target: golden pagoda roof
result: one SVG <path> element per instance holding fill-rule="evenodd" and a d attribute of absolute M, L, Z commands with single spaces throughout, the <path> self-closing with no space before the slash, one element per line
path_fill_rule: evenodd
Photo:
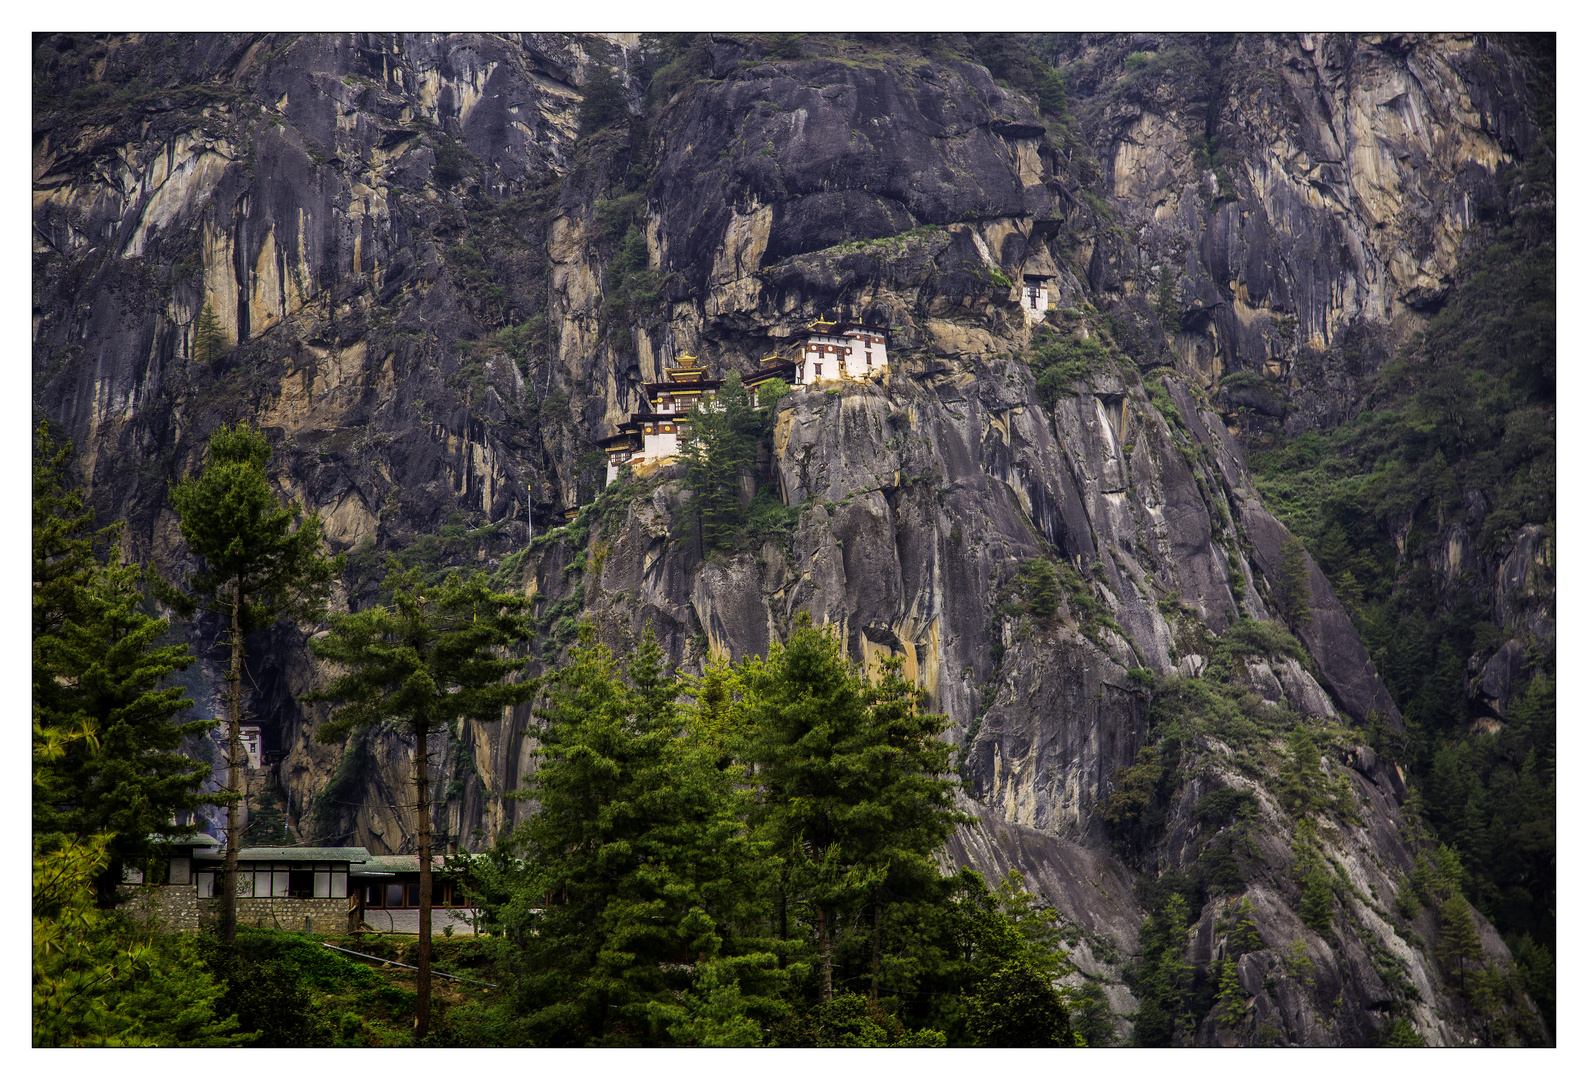
<path fill-rule="evenodd" d="M 708 371 L 702 361 L 692 354 L 685 354 L 675 358 L 674 363 L 664 368 L 668 382 L 697 382 L 708 375 Z"/>

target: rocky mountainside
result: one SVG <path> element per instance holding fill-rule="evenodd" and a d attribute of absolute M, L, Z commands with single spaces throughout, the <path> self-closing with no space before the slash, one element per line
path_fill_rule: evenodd
<path fill-rule="evenodd" d="M 992 872 L 1018 867 L 1072 929 L 1075 961 L 1130 1035 L 1172 892 L 1190 903 L 1182 940 L 1197 976 L 1196 1042 L 1211 1044 L 1366 1045 L 1413 1033 L 1431 1044 L 1546 1036 L 1532 1004 L 1515 987 L 1484 1011 L 1446 984 L 1437 905 L 1443 896 L 1416 858 L 1431 853 L 1399 766 L 1371 748 L 1402 719 L 1331 582 L 1266 506 L 1246 457 L 1262 439 L 1330 428 L 1363 410 L 1376 372 L 1437 313 L 1540 136 L 1528 50 L 1478 35 L 1074 36 L 1055 41 L 1035 77 L 1006 53 L 955 37 L 782 40 L 700 34 L 657 43 L 620 35 L 41 36 L 34 57 L 34 403 L 73 440 L 95 506 L 127 522 L 127 552 L 174 573 L 187 564 L 166 485 L 197 466 L 210 430 L 244 418 L 269 432 L 280 492 L 320 511 L 331 546 L 352 555 L 339 606 L 373 599 L 382 558 L 481 568 L 539 600 L 541 663 L 552 664 L 581 616 L 621 650 L 649 625 L 679 665 L 762 653 L 803 612 L 842 635 L 856 661 L 896 655 L 950 722 L 971 815 L 950 854 Z M 702 552 L 675 465 L 601 489 L 605 461 L 594 449 L 642 400 L 639 386 L 684 352 L 746 375 L 824 312 L 892 326 L 886 379 L 788 395 L 778 407 L 759 479 L 783 510 L 752 516 L 736 551 Z M 296 700 L 322 677 L 302 644 L 316 626 L 283 626 L 251 642 L 256 713 L 281 764 L 250 782 L 278 793 L 297 835 L 410 851 L 400 795 L 413 748 L 379 733 L 344 749 L 314 743 L 315 711 Z M 527 714 L 440 737 L 437 828 L 467 847 L 490 842 L 528 811 L 504 797 L 534 765 Z M 1553 641 L 1553 529 L 1529 521 L 1480 568 L 1505 632 Z M 1216 1019 L 1209 965 L 1228 956 L 1249 1006 Z M 1027 274 L 1051 279 L 1052 311 L 1021 309 L 1018 286 Z M 1511 953 L 1480 916 L 1483 955 L 1502 967 Z M 210 666 L 192 676 L 203 709 L 217 681 Z M 222 346 L 198 333 L 206 309 Z"/>

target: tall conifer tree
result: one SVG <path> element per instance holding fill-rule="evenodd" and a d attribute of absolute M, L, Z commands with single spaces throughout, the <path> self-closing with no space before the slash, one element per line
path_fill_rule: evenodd
<path fill-rule="evenodd" d="M 755 466 L 756 442 L 761 423 L 737 374 L 730 372 L 715 399 L 698 406 L 689 413 L 688 430 L 680 450 L 692 494 L 691 509 L 695 515 L 699 540 L 704 552 L 728 546 L 741 523 L 740 494 L 741 478 L 749 474 Z"/>
<path fill-rule="evenodd" d="M 743 832 L 740 817 L 744 794 L 734 788 L 735 770 L 721 768 L 715 741 L 685 736 L 684 719 L 675 703 L 680 684 L 666 672 L 662 652 L 649 631 L 622 674 L 613 656 L 586 625 L 567 662 L 552 678 L 547 702 L 541 710 L 540 761 L 528 791 L 538 810 L 517 834 L 527 863 L 527 884 L 508 916 L 509 930 L 524 958 L 524 1001 L 541 1036 L 557 1044 L 632 1045 L 645 1040 L 665 1044 L 673 1027 L 700 1024 L 684 1007 L 697 970 L 715 972 L 704 989 L 718 1004 L 731 997 L 737 1010 L 765 1008 L 760 995 L 736 990 L 738 976 L 753 980 L 772 959 L 744 931 L 755 882 L 767 867 L 763 853 Z M 725 1028 L 742 1033 L 742 1023 L 724 1023 Z"/>
<path fill-rule="evenodd" d="M 170 492 L 183 537 L 203 568 L 188 581 L 191 595 L 167 587 L 162 597 L 189 614 L 200 604 L 227 619 L 230 660 L 227 673 L 228 696 L 227 786 L 233 800 L 228 804 L 222 928 L 227 945 L 235 941 L 239 770 L 246 759 L 241 736 L 246 633 L 267 627 L 284 615 L 302 619 L 319 616 L 339 561 L 320 555 L 321 531 L 318 513 L 305 516 L 297 503 L 283 508 L 264 471 L 271 452 L 262 433 L 243 424 L 222 427 L 210 437 L 207 461 L 198 476 L 185 479 Z"/>
<path fill-rule="evenodd" d="M 872 905 L 872 993 L 880 980 L 884 904 L 890 890 L 912 890 L 912 883 L 929 879 L 927 863 L 953 826 L 948 747 L 937 740 L 946 718 L 919 711 L 916 691 L 889 665 L 875 688 L 846 660 L 837 641 L 805 620 L 785 647 L 773 649 L 765 664 L 746 674 L 755 703 L 748 751 L 762 795 L 753 816 L 764 833 L 788 859 L 790 896 L 809 909 L 814 920 L 821 999 L 832 1001 L 835 939 L 841 916 L 868 902 Z"/>
<path fill-rule="evenodd" d="M 355 729 L 390 720 L 400 723 L 416 741 L 414 773 L 420 885 L 417 1039 L 429 1034 L 432 897 L 432 841 L 428 743 L 429 735 L 457 727 L 463 719 L 485 722 L 500 719 L 505 708 L 526 702 L 535 693 L 535 683 L 506 681 L 523 669 L 523 660 L 505 652 L 529 636 L 526 598 L 490 591 L 481 576 L 452 575 L 440 587 L 426 586 L 416 568 L 391 580 L 391 603 L 332 618 L 329 634 L 310 642 L 316 656 L 343 666 L 345 671 L 305 700 L 345 702 L 317 732 L 321 742 L 340 741 Z"/>
<path fill-rule="evenodd" d="M 189 830 L 171 823 L 174 812 L 196 809 L 209 768 L 177 752 L 183 739 L 213 727 L 212 721 L 173 722 L 176 715 L 193 705 L 180 688 L 163 686 L 165 679 L 192 661 L 186 645 L 161 645 L 169 624 L 145 613 L 138 568 L 121 563 L 117 545 L 120 523 L 96 532 L 66 471 L 71 447 L 57 448 L 41 424 L 34 462 L 33 576 L 33 707 L 35 752 L 39 759 L 34 772 L 34 832 L 50 848 L 57 840 L 103 838 L 104 856 L 94 883 L 95 901 L 101 909 L 114 906 L 124 867 L 144 862 L 157 846 L 154 836 L 173 836 Z"/>

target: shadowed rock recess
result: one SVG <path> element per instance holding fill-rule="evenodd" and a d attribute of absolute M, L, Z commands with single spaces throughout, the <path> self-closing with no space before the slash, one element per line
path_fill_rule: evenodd
<path fill-rule="evenodd" d="M 969 815 L 947 857 L 995 875 L 1014 867 L 1058 912 L 1082 978 L 1100 983 L 1124 1042 L 1139 1002 L 1142 923 L 1171 890 L 1188 899 L 1194 1042 L 1201 1045 L 1372 1045 L 1412 1033 L 1433 1046 L 1478 1041 L 1487 1023 L 1445 978 L 1436 905 L 1396 904 L 1428 840 L 1404 810 L 1406 775 L 1366 743 L 1402 720 L 1329 580 L 1303 555 L 1311 617 L 1284 631 L 1288 530 L 1265 508 L 1244 456 L 1253 432 L 1327 429 L 1361 410 L 1370 377 L 1449 295 L 1470 234 L 1538 139 L 1523 60 L 1508 43 L 1472 35 L 1068 36 L 1057 47 L 1069 97 L 1055 105 L 945 39 L 807 37 L 801 59 L 775 59 L 752 34 L 657 46 L 634 35 L 47 35 L 34 39 L 33 405 L 73 441 L 101 519 L 126 518 L 126 550 L 174 575 L 192 567 L 167 496 L 223 421 L 264 427 L 280 492 L 320 512 L 332 548 L 352 554 L 336 607 L 372 601 L 387 554 L 431 568 L 478 567 L 537 600 L 542 671 L 587 617 L 621 651 L 649 626 L 681 667 L 765 652 L 806 611 L 866 663 L 894 654 L 950 723 Z M 596 441 L 614 434 L 673 357 L 697 354 L 715 375 L 752 372 L 822 314 L 891 327 L 885 378 L 794 390 L 778 404 L 755 480 L 788 507 L 784 525 L 745 529 L 732 550 L 701 552 L 678 465 L 642 470 L 607 489 Z M 251 639 L 253 710 L 279 763 L 249 782 L 279 792 L 299 838 L 412 852 L 412 820 L 402 809 L 414 747 L 380 730 L 344 749 L 313 742 L 318 709 L 298 702 L 323 676 L 304 643 L 320 626 L 284 626 Z M 478 851 L 533 809 L 508 798 L 534 766 L 529 711 L 434 738 L 438 832 Z M 1536 527 L 1495 563 L 1519 624 L 1553 623 L 1553 536 Z M 205 661 L 187 674 L 200 709 L 219 709 L 218 624 L 190 628 Z M 1302 914 L 1307 860 L 1322 863 L 1328 912 Z M 1049 282 L 1048 311 L 1019 306 L 1027 274 Z M 1225 957 L 1239 970 L 1236 1007 L 1208 973 Z M 1503 968 L 1511 953 L 1479 915 L 1486 958 Z M 1542 1027 L 1531 1001 L 1515 996 L 1513 1028 Z M 225 340 L 209 348 L 195 331 L 207 307 Z M 1295 728 L 1309 731 L 1321 755 L 1297 765 Z M 1258 938 L 1233 942 L 1243 897 Z M 1136 811 L 1115 795 L 1130 782 L 1151 790 Z"/>

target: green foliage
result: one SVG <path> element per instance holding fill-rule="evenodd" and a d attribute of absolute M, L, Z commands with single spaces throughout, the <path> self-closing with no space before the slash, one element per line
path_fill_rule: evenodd
<path fill-rule="evenodd" d="M 205 302 L 193 327 L 191 352 L 194 360 L 200 363 L 209 364 L 221 358 L 227 350 L 228 344 L 223 328 L 218 317 L 210 304 Z"/>
<path fill-rule="evenodd" d="M 1105 222 L 1112 222 L 1114 218 L 1113 210 L 1102 197 L 1091 191 L 1081 191 L 1081 201 L 1089 208 L 1098 220 Z"/>
<path fill-rule="evenodd" d="M 34 842 L 32 913 L 32 1037 L 34 1046 L 226 1046 L 249 1041 L 239 1033 L 236 1019 L 221 1012 L 231 1004 L 203 964 L 193 938 L 159 936 L 131 923 L 125 916 L 96 908 L 94 884 L 111 860 L 106 835 L 81 840 L 73 838 L 44 849 Z"/>
<path fill-rule="evenodd" d="M 768 59 L 792 60 L 801 58 L 804 54 L 804 34 L 792 32 L 775 32 L 763 35 L 763 46 Z"/>
<path fill-rule="evenodd" d="M 160 598 L 190 612 L 198 602 L 230 620 L 235 611 L 243 632 L 264 628 L 283 616 L 310 621 L 323 611 L 330 584 L 341 563 L 320 556 L 321 530 L 317 512 L 306 516 L 296 503 L 282 508 L 264 469 L 271 453 L 263 434 L 245 424 L 224 425 L 210 436 L 207 461 L 198 476 L 185 479 L 171 489 L 171 502 L 180 520 L 181 533 L 191 553 L 201 561 L 201 569 L 188 580 L 193 598 L 168 590 Z"/>
<path fill-rule="evenodd" d="M 1235 370 L 1224 375 L 1218 383 L 1221 388 L 1236 390 L 1253 390 L 1266 391 L 1272 388 L 1268 380 L 1258 373 L 1250 370 Z"/>
<path fill-rule="evenodd" d="M 1221 1028 L 1232 1029 L 1243 1024 L 1250 1001 L 1238 979 L 1238 966 L 1233 958 L 1227 958 L 1219 963 L 1217 1007 L 1214 1014 Z"/>
<path fill-rule="evenodd" d="M 1061 335 L 1045 326 L 1034 339 L 1032 351 L 1025 358 L 1035 377 L 1038 395 L 1045 407 L 1051 409 L 1057 399 L 1074 394 L 1073 383 L 1107 370 L 1116 358 L 1113 351 L 1097 333 L 1084 337 L 1077 335 Z"/>
<path fill-rule="evenodd" d="M 1189 430 L 1161 376 L 1145 381 L 1145 387 L 1154 407 L 1164 419 L 1183 433 Z"/>
<path fill-rule="evenodd" d="M 1015 579 L 1025 596 L 1024 608 L 1027 613 L 1040 620 L 1046 620 L 1056 612 L 1059 598 L 1058 576 L 1051 561 L 1044 558 L 1033 558 L 1022 561 Z"/>
<path fill-rule="evenodd" d="M 1068 1010 L 1048 975 L 1028 963 L 1014 962 L 1002 966 L 982 979 L 967 1004 L 967 1026 L 976 1039 L 976 1045 L 986 1047 L 1068 1047 L 1076 1045 Z"/>
<path fill-rule="evenodd" d="M 782 1013 L 772 992 L 786 976 L 763 961 L 773 946 L 744 931 L 772 865 L 739 825 L 745 794 L 733 786 L 737 771 L 720 769 L 711 743 L 675 737 L 681 725 L 660 651 L 648 634 L 621 678 L 613 657 L 586 626 L 565 665 L 550 679 L 548 703 L 540 710 L 539 763 L 529 790 L 540 810 L 515 836 L 526 857 L 523 881 L 500 916 L 522 971 L 518 1001 L 541 1045 L 664 1045 L 675 1038 L 738 1039 L 747 1035 L 744 1015 L 763 1023 Z M 714 967 L 711 979 L 694 988 L 693 1008 L 676 1004 L 679 995 L 692 989 L 689 968 L 731 958 L 742 962 Z"/>
<path fill-rule="evenodd" d="M 314 655 L 338 665 L 339 672 L 323 688 L 304 695 L 305 702 L 343 702 L 316 732 L 320 742 L 340 741 L 353 731 L 387 723 L 399 724 L 415 738 L 415 813 L 420 869 L 420 923 L 418 1037 L 427 1036 L 430 1012 L 431 796 L 428 783 L 430 734 L 450 729 L 456 736 L 462 721 L 489 722 L 501 719 L 504 709 L 529 701 L 537 688 L 533 682 L 506 681 L 521 673 L 524 662 L 510 653 L 529 638 L 526 597 L 490 591 L 482 574 L 450 576 L 439 588 L 425 585 L 417 571 L 409 570 L 390 578 L 391 603 L 333 617 L 327 634 L 310 641 Z"/>
<path fill-rule="evenodd" d="M 1116 772 L 1110 792 L 1103 804 L 1102 815 L 1116 844 L 1128 851 L 1139 852 L 1151 843 L 1161 831 L 1165 820 L 1163 805 L 1166 790 L 1172 782 L 1178 761 L 1178 743 L 1166 745 L 1148 744 L 1140 749 L 1133 764 Z"/>
<path fill-rule="evenodd" d="M 667 34 L 643 34 L 641 40 L 646 55 L 647 67 L 652 71 L 647 88 L 648 104 L 660 105 L 698 79 L 708 75 L 710 68 L 710 35 L 706 33 L 671 33 Z"/>
<path fill-rule="evenodd" d="M 627 94 L 622 83 L 610 68 L 599 62 L 586 65 L 586 80 L 581 89 L 581 99 L 578 111 L 578 125 L 581 138 L 601 129 L 629 120 Z"/>
<path fill-rule="evenodd" d="M 1334 895 L 1332 879 L 1318 845 L 1315 828 L 1310 820 L 1304 819 L 1298 824 L 1293 837 L 1291 875 L 1301 892 L 1298 912 L 1305 924 L 1319 934 L 1328 935 L 1332 923 Z"/>
<path fill-rule="evenodd" d="M 1092 1048 L 1105 1047 L 1111 1045 L 1115 1037 L 1113 1017 L 1103 985 L 1094 978 L 1088 977 L 1081 990 L 1070 995 L 1069 1005 L 1073 1030 L 1081 1045 Z"/>
<path fill-rule="evenodd" d="M 1226 943 L 1228 954 L 1232 959 L 1237 959 L 1241 956 L 1265 948 L 1255 922 L 1255 913 L 1249 898 L 1243 897 L 1231 912 L 1231 920 L 1234 924 Z"/>
<path fill-rule="evenodd" d="M 1305 551 L 1300 541 L 1292 537 L 1284 541 L 1281 548 L 1281 566 L 1272 590 L 1274 602 L 1292 629 L 1311 620 L 1310 570 Z"/>
<path fill-rule="evenodd" d="M 1465 899 L 1458 894 L 1450 897 L 1439 908 L 1440 941 L 1437 950 L 1438 959 L 1446 968 L 1447 976 L 1458 982 L 1465 992 L 1468 962 L 1483 960 L 1483 951 L 1471 910 Z"/>
<path fill-rule="evenodd" d="M 1173 892 L 1144 922 L 1140 932 L 1142 954 L 1132 985 L 1141 1004 L 1135 1018 L 1135 1045 L 1142 1047 L 1167 1047 L 1189 1032 L 1191 1018 L 1188 1009 L 1192 968 L 1185 958 L 1188 928 L 1188 907 L 1183 897 Z"/>
<path fill-rule="evenodd" d="M 501 652 L 528 639 L 524 614 L 529 602 L 522 596 L 492 592 L 480 575 L 451 575 L 439 588 L 427 585 L 414 570 L 394 572 L 390 604 L 332 617 L 329 634 L 311 641 L 314 654 L 345 669 L 306 701 L 345 702 L 316 732 L 321 742 L 340 741 L 356 728 L 396 721 L 420 738 L 463 719 L 485 722 L 499 719 L 503 708 L 526 701 L 534 692 L 534 683 L 505 682 L 521 670 L 522 662 Z"/>
<path fill-rule="evenodd" d="M 138 568 L 122 564 L 118 550 L 119 524 L 95 533 L 66 471 L 71 447 L 55 448 L 46 425 L 40 424 L 33 463 L 32 579 L 34 583 L 32 640 L 33 778 L 33 831 L 47 850 L 69 837 L 80 843 L 103 836 L 105 861 L 95 884 L 96 901 L 103 909 L 114 905 L 124 866 L 140 867 L 158 850 L 154 837 L 172 837 L 190 830 L 172 824 L 176 812 L 196 810 L 209 768 L 180 753 L 181 741 L 213 728 L 211 720 L 173 721 L 193 704 L 180 687 L 162 685 L 173 673 L 188 667 L 192 658 L 186 645 L 164 644 L 169 624 L 146 613 Z"/>
<path fill-rule="evenodd" d="M 1286 746 L 1287 752 L 1279 774 L 1278 789 L 1283 805 L 1294 814 L 1303 815 L 1310 811 L 1321 801 L 1319 788 L 1324 778 L 1319 766 L 1320 754 L 1316 743 L 1305 726 L 1298 725 L 1287 735 Z"/>
<path fill-rule="evenodd" d="M 598 200 L 595 210 L 598 239 L 611 253 L 608 259 L 602 305 L 602 318 L 611 325 L 623 325 L 655 319 L 665 307 L 663 293 L 669 275 L 650 269 L 650 255 L 645 233 L 646 203 L 644 193 L 634 192 L 609 200 Z"/>
<path fill-rule="evenodd" d="M 1068 105 L 1065 81 L 1062 72 L 1051 67 L 1041 73 L 1038 84 L 1038 96 L 1039 106 L 1042 112 L 1062 117 L 1067 114 Z"/>
<path fill-rule="evenodd" d="M 1534 941 L 1531 935 L 1525 934 L 1507 941 L 1516 963 L 1526 993 L 1539 1007 L 1552 1031 L 1556 1025 L 1556 968 L 1553 954 L 1550 949 Z"/>
<path fill-rule="evenodd" d="M 753 470 L 761 423 L 737 374 L 730 373 L 714 400 L 690 409 L 687 434 L 682 438 L 679 455 L 686 467 L 688 484 L 692 494 L 689 505 L 703 551 L 730 548 L 745 517 L 740 508 L 741 479 Z"/>
<path fill-rule="evenodd" d="M 1065 1004 L 1051 982 L 1065 971 L 1051 916 L 1011 878 L 995 893 L 970 872 L 943 877 L 936 855 L 954 822 L 941 717 L 921 712 L 918 692 L 888 663 L 869 680 L 847 662 L 831 637 L 803 624 L 786 645 L 732 667 L 717 663 L 690 679 L 668 674 L 653 638 L 645 638 L 623 669 L 589 628 L 553 677 L 538 717 L 541 760 L 527 792 L 540 809 L 476 876 L 504 979 L 516 987 L 500 1019 L 535 1045 L 972 1045 L 1032 1041 L 1071 1045 Z M 488 1013 L 477 1009 L 444 1022 L 444 1032 L 479 1031 Z"/>
<path fill-rule="evenodd" d="M 440 129 L 435 129 L 429 132 L 429 140 L 432 144 L 434 159 L 432 171 L 432 179 L 437 186 L 445 189 L 454 187 L 463 179 L 467 161 L 464 151 L 453 137 Z"/>
<path fill-rule="evenodd" d="M 1251 793 L 1227 787 L 1214 789 L 1198 800 L 1192 815 L 1195 820 L 1205 826 L 1219 827 L 1237 816 L 1248 817 L 1256 813 L 1257 801 Z"/>
<path fill-rule="evenodd" d="M 775 537 L 786 540 L 791 537 L 805 508 L 804 504 L 795 506 L 787 506 L 777 494 L 773 485 L 766 484 L 761 487 L 745 512 L 745 532 L 752 541 Z"/>
<path fill-rule="evenodd" d="M 237 923 L 233 875 L 241 830 L 235 826 L 238 780 L 243 760 L 240 729 L 244 709 L 242 689 L 246 666 L 245 639 L 250 631 L 267 628 L 282 616 L 314 621 L 324 610 L 331 582 L 345 561 L 320 556 L 321 532 L 318 514 L 310 514 L 295 532 L 290 527 L 303 516 L 297 504 L 282 508 L 264 470 L 271 453 L 263 434 L 241 423 L 235 428 L 225 424 L 210 436 L 207 460 L 199 476 L 187 478 L 171 489 L 171 498 L 187 548 L 199 560 L 200 569 L 188 579 L 189 594 L 157 579 L 156 594 L 179 611 L 190 615 L 201 604 L 226 619 L 230 659 L 227 673 L 228 751 L 228 783 L 227 871 L 224 877 L 222 927 L 225 940 L 232 941 Z"/>
<path fill-rule="evenodd" d="M 807 625 L 798 628 L 786 647 L 774 647 L 764 664 L 746 672 L 746 684 L 756 702 L 746 753 L 765 795 L 751 819 L 787 860 L 787 901 L 806 911 L 815 924 L 822 997 L 831 997 L 835 922 L 844 912 L 891 895 L 909 898 L 937 876 L 931 857 L 958 818 L 951 809 L 948 746 L 937 739 L 947 718 L 918 711 L 919 692 L 900 678 L 896 661 L 885 667 L 879 682 L 872 688 L 845 662 L 836 639 Z"/>
<path fill-rule="evenodd" d="M 1417 1048 L 1426 1047 L 1426 1043 L 1407 1019 L 1403 1017 L 1396 1017 L 1385 1034 L 1383 1046 L 1393 1048 Z"/>
<path fill-rule="evenodd" d="M 846 993 L 818 1005 L 809 1012 L 776 1028 L 777 1046 L 789 1048 L 864 1048 L 894 1046 L 944 1046 L 942 1033 L 930 1031 L 907 1033 L 896 1018 L 884 1012 L 874 1003 L 854 993 Z"/>
<path fill-rule="evenodd" d="M 1154 310 L 1166 332 L 1173 332 L 1179 328 L 1178 320 L 1180 309 L 1176 297 L 1176 283 L 1174 271 L 1165 263 L 1160 270 L 1154 302 Z"/>

